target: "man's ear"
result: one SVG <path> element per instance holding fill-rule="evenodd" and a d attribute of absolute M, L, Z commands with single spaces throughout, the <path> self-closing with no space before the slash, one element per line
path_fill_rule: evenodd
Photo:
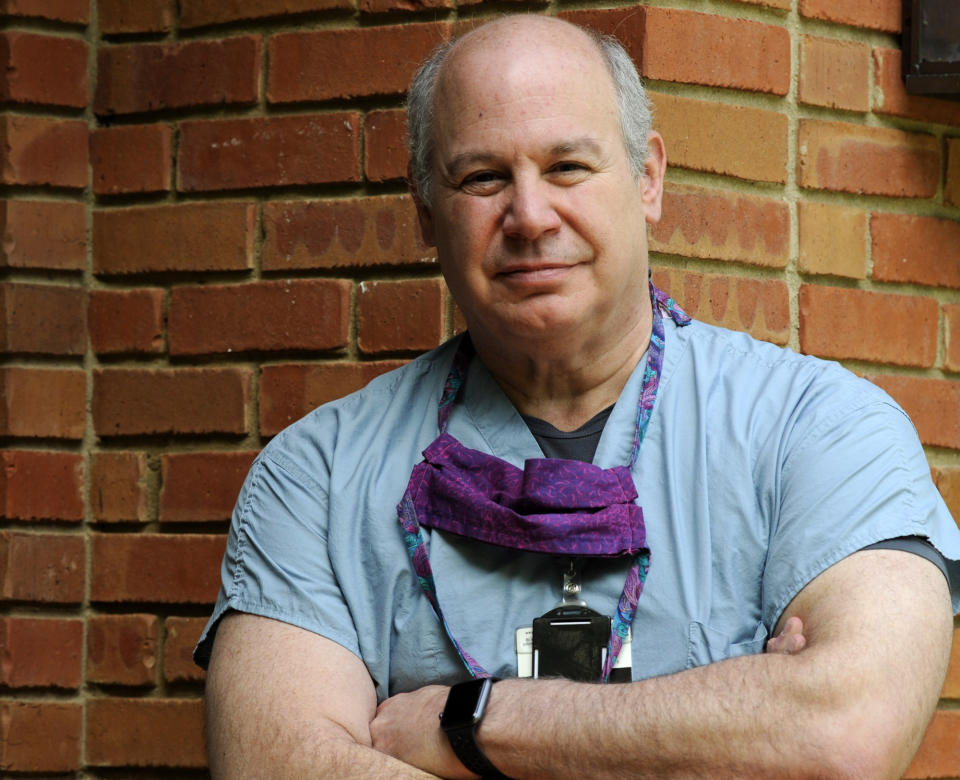
<path fill-rule="evenodd" d="M 648 151 L 642 183 L 643 190 L 642 195 L 645 219 L 650 224 L 654 224 L 661 219 L 664 181 L 667 160 L 664 141 L 661 135 L 655 131 L 651 131 L 648 136 Z"/>
<path fill-rule="evenodd" d="M 415 186 L 411 168 L 408 164 L 407 179 L 409 191 L 417 211 L 418 220 L 423 241 L 428 246 L 436 246 L 432 215 L 428 206 L 424 203 Z"/>

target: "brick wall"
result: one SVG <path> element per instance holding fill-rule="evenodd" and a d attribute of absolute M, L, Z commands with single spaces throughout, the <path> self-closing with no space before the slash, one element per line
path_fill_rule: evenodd
<path fill-rule="evenodd" d="M 496 13 L 473 0 L 379 0 L 0 0 L 2 187 L 0 198 L 0 432 L 4 446 L 0 476 L 0 771 L 91 778 L 205 777 L 200 673 L 188 658 L 216 590 L 227 519 L 246 467 L 265 440 L 315 405 L 343 394 L 445 338 L 461 325 L 429 249 L 420 244 L 404 185 L 402 92 L 416 62 L 463 21 Z M 697 317 L 843 362 L 884 387 L 911 412 L 927 449 L 934 477 L 956 517 L 960 517 L 960 103 L 908 97 L 899 82 L 899 0 L 662 0 L 615 9 L 587 0 L 572 8 L 554 1 L 516 5 L 618 32 L 647 77 L 671 163 L 663 221 L 651 233 L 655 276 Z M 960 777 L 960 639 L 942 703 L 909 777 Z"/>

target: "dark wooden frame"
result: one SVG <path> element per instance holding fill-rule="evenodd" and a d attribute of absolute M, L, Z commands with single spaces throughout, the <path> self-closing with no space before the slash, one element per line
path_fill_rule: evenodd
<path fill-rule="evenodd" d="M 902 69 L 906 90 L 909 94 L 951 98 L 960 100 L 960 0 L 903 0 Z M 941 35 L 930 34 L 930 24 L 935 24 Z"/>

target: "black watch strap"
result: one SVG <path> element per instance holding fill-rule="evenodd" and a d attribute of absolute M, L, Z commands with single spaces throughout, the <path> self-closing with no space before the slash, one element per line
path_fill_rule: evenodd
<path fill-rule="evenodd" d="M 445 709 L 441 716 L 441 726 L 447 737 L 456 756 L 467 769 L 484 778 L 510 780 L 507 776 L 501 773 L 487 758 L 477 743 L 475 730 L 482 720 L 491 687 L 497 678 L 470 680 L 455 684 L 450 691 Z"/>
<path fill-rule="evenodd" d="M 490 778 L 494 780 L 510 780 L 492 765 L 483 753 L 476 741 L 473 728 L 447 733 L 453 751 L 466 768 L 485 779 Z"/>

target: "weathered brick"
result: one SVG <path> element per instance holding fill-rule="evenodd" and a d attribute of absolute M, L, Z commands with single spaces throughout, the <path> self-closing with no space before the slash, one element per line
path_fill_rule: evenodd
<path fill-rule="evenodd" d="M 398 351 L 423 351 L 436 346 L 442 341 L 444 333 L 444 318 L 445 286 L 439 278 L 426 280 L 370 281 L 361 283 L 357 303 L 357 316 L 358 324 L 357 343 L 361 351 L 368 354 Z"/>
<path fill-rule="evenodd" d="M 874 112 L 904 117 L 928 123 L 938 123 L 954 125 L 960 125 L 960 103 L 952 100 L 910 95 L 906 91 L 901 70 L 901 49 L 874 48 L 873 52 L 874 64 Z"/>
<path fill-rule="evenodd" d="M 0 200 L 0 267 L 49 269 L 58 270 L 82 270 L 86 264 L 86 208 L 84 204 L 61 201 Z"/>
<path fill-rule="evenodd" d="M 182 122 L 178 166 L 180 189 L 186 192 L 360 181 L 359 144 L 360 120 L 357 113 L 340 112 L 320 115 Z"/>
<path fill-rule="evenodd" d="M 304 279 L 300 280 L 265 281 L 231 285 L 177 287 L 172 290 L 168 315 L 169 349 L 171 354 L 209 354 L 253 351 L 328 350 L 346 347 L 349 337 L 349 310 L 351 283 L 345 280 Z"/>
<path fill-rule="evenodd" d="M 930 198 L 937 193 L 940 177 L 940 161 L 939 144 L 935 136 L 892 129 L 806 119 L 799 122 L 798 182 L 801 187 L 889 196 Z"/>
<path fill-rule="evenodd" d="M 948 159 L 944 185 L 944 199 L 947 204 L 960 207 L 960 139 L 946 139 L 948 154 Z"/>
<path fill-rule="evenodd" d="M 903 777 L 907 780 L 923 778 L 948 778 L 956 775 L 958 767 L 957 757 L 960 756 L 960 710 L 940 710 L 935 712 L 918 751 Z"/>
<path fill-rule="evenodd" d="M 72 439 L 82 439 L 85 429 L 86 379 L 83 371 L 79 369 L 54 369 L 10 366 L 0 369 L 0 435 L 18 437 Z"/>
<path fill-rule="evenodd" d="M 885 281 L 911 282 L 942 287 L 960 288 L 960 221 L 941 219 L 930 217 L 874 212 L 870 224 L 874 263 L 873 274 L 874 278 Z"/>
<path fill-rule="evenodd" d="M 960 372 L 960 304 L 944 304 L 943 308 L 946 320 L 947 348 L 944 367 L 949 370 Z"/>
<path fill-rule="evenodd" d="M 901 30 L 901 0 L 799 0 L 798 9 L 801 15 L 810 18 L 852 26 L 895 33 Z"/>
<path fill-rule="evenodd" d="M 103 35 L 138 33 L 156 33 L 169 31 L 172 27 L 175 15 L 174 0 L 98 0 L 97 10 L 98 14 L 98 28 Z"/>
<path fill-rule="evenodd" d="M 802 103 L 861 112 L 869 111 L 870 106 L 869 59 L 870 50 L 867 44 L 844 40 L 805 36 L 802 40 L 798 98 Z"/>
<path fill-rule="evenodd" d="M 88 700 L 86 710 L 86 756 L 88 763 L 95 766 L 178 767 L 200 768 L 206 766 L 206 751 L 204 735 L 203 699 L 191 699 L 97 698 Z"/>
<path fill-rule="evenodd" d="M 259 36 L 241 36 L 227 39 L 193 41 L 178 43 L 144 43 L 101 46 L 98 50 L 98 73 L 94 104 L 95 113 L 102 115 L 137 113 L 165 109 L 228 104 L 248 104 L 256 102 L 259 96 L 259 70 L 261 40 Z"/>
<path fill-rule="evenodd" d="M 216 597 L 220 582 L 220 564 L 225 548 L 225 536 L 193 534 L 137 534 L 92 534 L 92 542 L 90 599 L 95 602 L 114 603 L 144 602 L 212 604 Z"/>
<path fill-rule="evenodd" d="M 263 215 L 265 239 L 262 251 L 262 266 L 264 271 L 287 271 L 303 269 L 366 268 L 389 266 L 436 264 L 436 251 L 423 243 L 418 226 L 415 207 L 409 196 L 391 195 L 378 197 L 312 201 L 282 201 L 265 203 Z"/>
<path fill-rule="evenodd" d="M 788 31 L 783 27 L 717 15 L 683 10 L 652 7 L 646 9 L 645 30 L 642 49 L 641 72 L 644 77 L 660 80 L 772 93 L 786 96 L 790 85 L 790 39 Z M 695 51 L 698 56 L 688 56 Z"/>
<path fill-rule="evenodd" d="M 94 519 L 98 522 L 117 522 L 140 523 L 147 521 L 147 461 L 145 453 L 128 451 L 124 452 L 99 452 L 92 455 L 90 490 L 90 504 Z"/>
<path fill-rule="evenodd" d="M 4 77 L 0 82 L 0 101 L 10 103 L 36 104 L 80 108 L 86 107 L 89 90 L 87 72 L 88 47 L 86 42 L 78 39 L 21 32 L 5 32 L 0 35 L 0 57 L 6 66 Z"/>
<path fill-rule="evenodd" d="M 172 453 L 163 455 L 161 459 L 162 486 L 159 503 L 159 521 L 164 522 L 202 522 L 226 520 L 230 518 L 237 496 L 256 453 L 251 451 L 233 452 Z"/>
<path fill-rule="evenodd" d="M 450 36 L 451 26 L 446 22 L 284 33 L 271 36 L 268 50 L 270 65 L 267 88 L 267 99 L 273 103 L 304 102 L 377 95 L 398 95 L 404 93 L 416 69 L 435 47 Z"/>
<path fill-rule="evenodd" d="M 0 598 L 4 601 L 15 601 L 64 604 L 79 604 L 84 597 L 86 571 L 84 538 L 78 535 L 58 534 L 38 534 L 8 531 L 0 531 Z"/>
<path fill-rule="evenodd" d="M 139 686 L 153 685 L 156 681 L 158 656 L 158 617 L 148 614 L 124 614 L 120 615 L 97 615 L 87 618 L 87 656 L 86 679 L 93 683 Z"/>
<path fill-rule="evenodd" d="M 800 325 L 800 344 L 803 352 L 833 359 L 858 359 L 872 362 L 921 367 L 931 367 L 936 360 L 939 323 L 939 306 L 936 299 L 813 285 L 802 285 L 799 297 Z"/>
<path fill-rule="evenodd" d="M 17 520 L 46 520 L 78 522 L 84 519 L 84 462 L 81 454 L 47 451 L 6 450 L 0 453 L 0 518 Z"/>
<path fill-rule="evenodd" d="M 172 128 L 167 124 L 151 124 L 98 128 L 91 135 L 91 162 L 93 170 L 93 190 L 98 194 L 139 193 L 167 191 L 171 188 L 172 152 Z"/>
<path fill-rule="evenodd" d="M 55 119 L 32 116 L 6 114 L 0 117 L 0 157 L 2 161 L 0 184 L 30 186 L 53 186 L 69 188 L 85 188 L 88 175 L 88 126 L 86 120 Z"/>
<path fill-rule="evenodd" d="M 941 698 L 952 698 L 956 699 L 960 698 L 960 628 L 954 629 L 950 660 L 944 685 L 941 694 Z"/>
<path fill-rule="evenodd" d="M 919 377 L 874 375 L 868 378 L 889 393 L 906 411 L 916 427 L 922 442 L 927 445 L 960 449 L 960 382 L 931 378 Z"/>
<path fill-rule="evenodd" d="M 866 251 L 867 217 L 863 210 L 853 207 L 801 201 L 798 205 L 799 253 L 798 269 L 803 273 L 822 274 L 861 279 L 866 277 L 867 257 Z"/>
<path fill-rule="evenodd" d="M 641 67 L 645 38 L 647 7 L 635 5 L 621 8 L 563 10 L 556 15 L 561 18 L 572 23 L 592 29 L 604 35 L 611 35 L 617 38 L 631 57 L 639 71 Z"/>
<path fill-rule="evenodd" d="M 34 618 L 24 617 L 2 617 L 0 621 L 0 684 L 11 688 L 48 687 L 75 689 L 82 683 L 82 662 L 84 621 L 79 619 Z"/>
<path fill-rule="evenodd" d="M 8 16 L 21 17 L 33 17 L 54 20 L 74 24 L 88 24 L 90 17 L 89 6 L 91 0 L 0 0 L 0 14 Z"/>
<path fill-rule="evenodd" d="M 94 272 L 100 274 L 126 274 L 159 271 L 186 271 L 245 270 L 252 267 L 255 241 L 256 207 L 252 203 L 234 202 L 212 202 L 114 209 L 95 210 L 93 220 L 93 256 Z"/>
<path fill-rule="evenodd" d="M 91 348 L 98 354 L 127 353 L 161 353 L 164 348 L 163 332 L 164 314 L 164 290 L 160 288 L 142 288 L 130 290 L 117 290 L 107 289 L 91 290 L 89 295 L 88 324 Z"/>
<path fill-rule="evenodd" d="M 112 436 L 146 434 L 191 434 L 212 433 L 241 434 L 247 432 L 247 410 L 249 402 L 249 372 L 243 369 L 193 368 L 161 369 L 116 369 L 96 370 L 94 377 L 93 417 L 95 431 L 101 436 Z"/>
<path fill-rule="evenodd" d="M 359 0 L 358 5 L 360 11 L 364 13 L 385 13 L 397 11 L 414 12 L 431 9 L 446 9 L 453 8 L 453 0 Z"/>
<path fill-rule="evenodd" d="M 960 526 L 960 467 L 942 467 L 934 470 L 936 485 L 949 510 L 956 521 Z M 954 651 L 960 654 L 960 646 L 954 645 Z M 958 686 L 960 686 L 960 677 L 956 681 Z M 955 670 L 960 675 L 960 667 Z M 959 694 L 953 698 L 960 698 Z"/>
<path fill-rule="evenodd" d="M 166 682 L 200 681 L 205 678 L 205 672 L 192 661 L 193 650 L 207 621 L 206 618 L 170 617 L 165 620 L 165 631 L 163 675 Z"/>
<path fill-rule="evenodd" d="M 86 294 L 82 288 L 63 285 L 5 282 L 0 284 L 0 352 L 8 353 L 60 355 L 83 355 L 86 348 Z"/>
<path fill-rule="evenodd" d="M 375 377 L 401 366 L 405 361 L 390 360 L 386 361 L 326 363 L 308 365 L 300 364 L 267 365 L 262 367 L 259 386 L 260 410 L 260 430 L 263 435 L 272 436 L 316 407 L 360 389 Z"/>
<path fill-rule="evenodd" d="M 244 20 L 291 15 L 291 14 L 338 9 L 351 9 L 355 6 L 351 0 L 257 0 L 256 4 L 238 0 L 180 0 L 180 27 L 191 28 Z"/>
<path fill-rule="evenodd" d="M 779 200 L 687 185 L 670 183 L 665 189 L 662 219 L 652 226 L 650 233 L 650 250 L 684 256 L 737 261 L 772 267 L 785 267 L 789 258 L 790 213 L 787 204 Z"/>
<path fill-rule="evenodd" d="M 7 771 L 18 772 L 71 772 L 81 768 L 81 744 L 83 705 L 78 702 L 8 700 L 0 702 L 0 767 Z"/>
<path fill-rule="evenodd" d="M 759 181 L 782 183 L 786 180 L 788 118 L 783 114 L 754 108 L 652 93 L 657 127 L 665 138 L 668 157 L 675 166 Z"/>
<path fill-rule="evenodd" d="M 386 109 L 367 112 L 364 121 L 364 172 L 367 179 L 374 182 L 405 179 L 407 173 L 409 155 L 406 143 L 405 111 L 400 109 Z"/>
<path fill-rule="evenodd" d="M 676 299 L 691 316 L 706 322 L 750 333 L 754 337 L 782 345 L 787 343 L 790 331 L 789 290 L 785 283 L 778 280 L 761 280 L 717 274 L 704 274 L 677 269 L 653 268 L 653 279 L 655 284 Z"/>

